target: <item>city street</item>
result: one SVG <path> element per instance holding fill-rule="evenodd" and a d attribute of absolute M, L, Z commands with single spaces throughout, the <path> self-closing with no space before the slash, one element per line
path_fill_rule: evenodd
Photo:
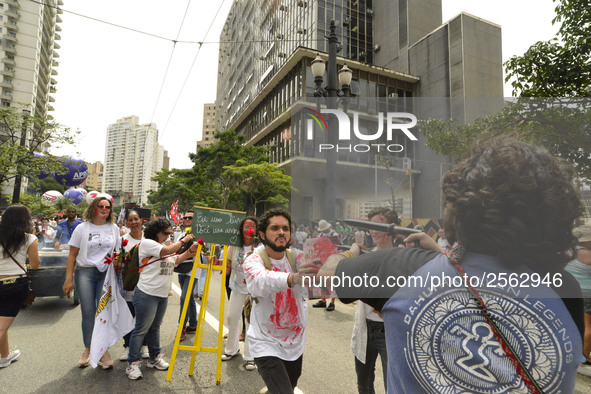
<path fill-rule="evenodd" d="M 79 307 L 74 307 L 71 301 L 64 298 L 50 297 L 36 299 L 34 305 L 21 311 L 10 331 L 10 344 L 18 346 L 22 353 L 18 361 L 0 371 L 0 393 L 136 393 L 188 392 L 207 393 L 258 393 L 264 384 L 257 371 L 245 371 L 241 357 L 222 363 L 222 378 L 219 387 L 215 382 L 215 355 L 207 353 L 197 353 L 194 377 L 188 376 L 190 352 L 179 351 L 171 381 L 165 382 L 166 372 L 142 367 L 144 378 L 136 381 L 129 380 L 124 372 L 126 363 L 117 360 L 122 350 L 122 340 L 110 349 L 115 363 L 114 369 L 106 370 L 78 367 L 77 362 L 83 349 L 81 336 Z M 312 308 L 310 300 L 308 334 L 302 374 L 298 387 L 305 393 L 356 393 L 356 380 L 353 357 L 349 350 L 355 307 L 337 302 L 336 310 L 332 312 Z M 167 312 L 161 333 L 161 341 L 165 358 L 169 361 L 172 350 L 179 309 L 179 295 L 175 292 L 170 298 Z M 220 275 L 214 271 L 208 311 L 215 318 L 219 312 Z M 591 393 L 591 379 L 578 375 L 576 393 Z M 216 346 L 216 331 L 206 322 L 204 346 Z M 381 369 L 377 368 L 376 392 L 383 392 Z M 187 345 L 195 338 L 189 334 L 182 345 Z M 174 285 L 173 290 L 178 291 L 178 286 Z"/>

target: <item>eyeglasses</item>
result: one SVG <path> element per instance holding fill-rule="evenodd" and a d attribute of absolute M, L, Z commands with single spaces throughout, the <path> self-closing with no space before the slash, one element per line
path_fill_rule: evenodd
<path fill-rule="evenodd" d="M 192 220 L 193 218 L 193 216 L 186 216 L 182 218 L 185 220 Z"/>
<path fill-rule="evenodd" d="M 110 210 L 111 208 L 111 206 L 107 205 L 98 205 L 97 207 L 100 209 L 105 209 Z"/>

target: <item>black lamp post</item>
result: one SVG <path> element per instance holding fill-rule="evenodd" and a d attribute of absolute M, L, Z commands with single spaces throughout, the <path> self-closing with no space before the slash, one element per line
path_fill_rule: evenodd
<path fill-rule="evenodd" d="M 330 26 L 330 34 L 328 37 L 328 68 L 327 83 L 325 87 L 322 87 L 323 77 L 326 67 L 326 65 L 319 55 L 312 61 L 311 67 L 315 80 L 316 88 L 314 92 L 314 97 L 327 97 L 326 105 L 328 109 L 337 109 L 337 102 L 339 96 L 344 111 L 347 112 L 348 106 L 348 98 L 350 94 L 350 85 L 352 77 L 352 71 L 345 64 L 338 73 L 338 79 L 342 88 L 340 90 L 337 85 L 337 65 L 336 58 L 338 41 L 336 33 L 335 21 L 331 19 Z M 338 145 L 338 128 L 335 117 L 331 116 L 328 120 L 329 125 L 326 135 L 326 143 L 335 147 L 335 149 L 326 150 L 326 171 L 325 196 L 323 218 L 328 221 L 334 224 L 336 217 L 336 167 L 337 155 L 336 146 Z M 321 104 L 317 100 L 317 108 Z"/>

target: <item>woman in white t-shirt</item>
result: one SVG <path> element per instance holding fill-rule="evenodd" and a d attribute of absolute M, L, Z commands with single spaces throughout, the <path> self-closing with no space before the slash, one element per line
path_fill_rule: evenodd
<path fill-rule="evenodd" d="M 4 211 L 0 225 L 0 368 L 6 367 L 20 355 L 20 351 L 16 349 L 10 351 L 8 339 L 8 330 L 15 319 L 29 293 L 29 280 L 26 274 L 26 258 L 28 257 L 31 268 L 36 269 L 41 265 L 38 253 L 38 240 L 32 233 L 32 218 L 28 208 L 20 204 L 10 206 Z"/>
<path fill-rule="evenodd" d="M 240 328 L 243 306 L 248 293 L 246 286 L 243 264 L 246 257 L 252 253 L 254 241 L 254 236 L 257 230 L 258 222 L 255 217 L 250 216 L 243 219 L 239 225 L 240 237 L 240 247 L 231 246 L 228 250 L 228 262 L 232 267 L 229 283 L 232 290 L 228 306 L 228 323 L 229 327 L 228 336 L 224 352 L 222 356 L 222 361 L 230 360 L 239 354 L 239 342 Z M 255 369 L 254 358 L 250 355 L 249 348 L 248 339 L 244 338 L 244 353 L 245 369 L 250 371 Z"/>
<path fill-rule="evenodd" d="M 129 252 L 132 248 L 143 240 L 142 221 L 138 212 L 134 210 L 131 210 L 126 212 L 126 227 L 129 231 L 121 237 L 124 251 Z M 120 361 L 128 361 L 129 345 L 132 332 L 129 332 L 123 337 L 124 341 L 124 351 L 120 357 Z M 135 312 L 132 301 L 133 291 L 125 291 L 124 299 L 125 299 L 131 313 L 135 318 Z M 149 358 L 148 350 L 144 343 L 141 350 L 142 354 L 142 358 Z M 124 241 L 127 241 L 126 245 Z"/>
<path fill-rule="evenodd" d="M 167 307 L 169 291 L 171 290 L 173 269 L 177 265 L 189 258 L 195 256 L 199 244 L 195 243 L 186 251 L 180 255 L 173 255 L 182 248 L 183 244 L 195 238 L 193 234 L 188 234 L 180 240 L 165 246 L 164 243 L 169 239 L 172 232 L 170 222 L 165 219 L 154 219 L 144 229 L 144 240 L 140 243 L 139 252 L 140 265 L 146 265 L 140 271 L 140 277 L 133 296 L 136 323 L 130 339 L 128 362 L 126 373 L 130 379 L 134 380 L 142 377 L 140 355 L 141 347 L 145 337 L 149 352 L 147 367 L 165 371 L 169 365 L 162 357 L 160 345 L 160 327 Z"/>
<path fill-rule="evenodd" d="M 66 278 L 63 287 L 64 294 L 69 295 L 73 290 L 75 281 L 75 288 L 80 301 L 82 320 L 82 329 L 84 348 L 79 364 L 80 368 L 88 366 L 90 359 L 90 348 L 96 312 L 101 295 L 108 265 L 105 261 L 105 257 L 112 255 L 120 240 L 118 227 L 114 224 L 115 220 L 110 200 L 104 197 L 97 197 L 92 201 L 83 214 L 84 222 L 76 227 L 68 244 L 70 247 L 67 261 Z M 107 350 L 97 364 L 104 369 L 112 368 L 113 362 Z"/>

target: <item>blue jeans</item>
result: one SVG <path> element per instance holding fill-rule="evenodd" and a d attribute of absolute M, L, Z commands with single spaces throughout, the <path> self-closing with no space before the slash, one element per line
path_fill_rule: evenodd
<path fill-rule="evenodd" d="M 149 295 L 136 288 L 132 300 L 136 315 L 135 316 L 136 322 L 130 340 L 128 362 L 131 363 L 140 360 L 140 353 L 144 338 L 148 347 L 151 360 L 154 360 L 161 351 L 160 344 L 160 327 L 167 308 L 168 301 L 168 297 L 160 297 Z"/>
<path fill-rule="evenodd" d="M 80 305 L 82 317 L 82 322 L 81 324 L 84 344 L 85 348 L 90 348 L 96 313 L 101 295 L 104 282 L 106 276 L 106 272 L 100 272 L 96 267 L 77 267 L 73 278 L 76 292 L 80 301 Z"/>
<path fill-rule="evenodd" d="M 189 293 L 189 302 L 187 314 L 186 314 L 183 326 L 184 327 L 186 326 L 188 321 L 190 327 L 197 327 L 197 319 L 196 304 L 195 299 L 193 296 L 193 289 L 189 289 L 190 275 L 180 274 L 178 276 L 178 280 L 181 287 L 180 305 L 179 322 L 181 317 L 183 307 L 185 302 L 185 298 Z M 195 281 L 192 286 L 195 287 Z"/>
<path fill-rule="evenodd" d="M 384 385 L 387 392 L 387 351 L 384 326 L 384 322 L 378 322 L 367 320 L 367 336 L 366 359 L 365 365 L 355 357 L 355 367 L 357 378 L 358 392 L 361 394 L 375 394 L 374 384 L 375 376 L 375 366 L 378 354 L 380 355 L 382 365 Z"/>

